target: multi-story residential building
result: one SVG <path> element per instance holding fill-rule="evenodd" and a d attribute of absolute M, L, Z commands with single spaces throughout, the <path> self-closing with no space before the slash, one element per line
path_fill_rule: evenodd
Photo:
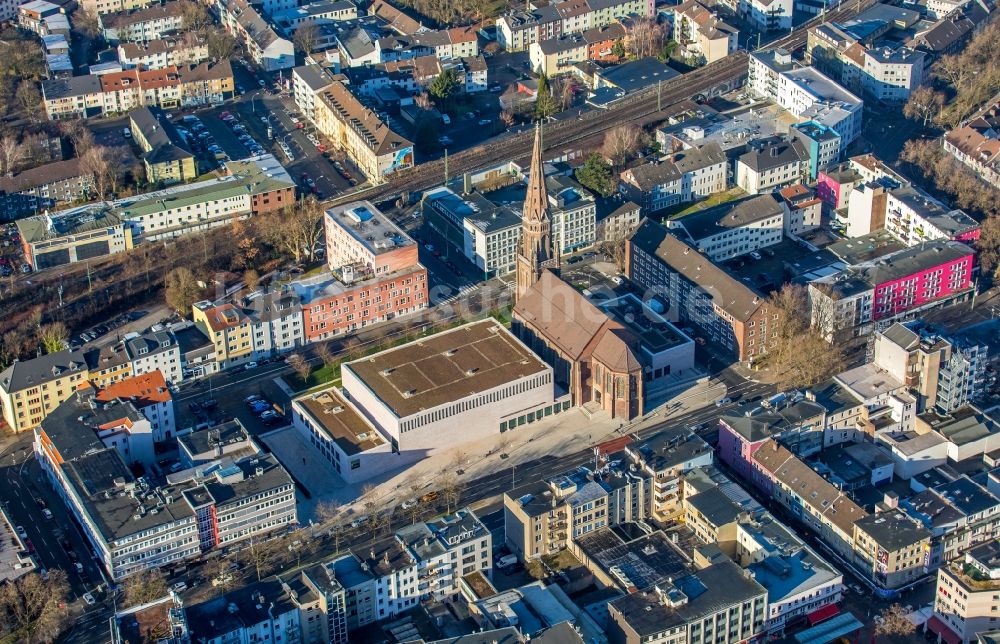
<path fill-rule="evenodd" d="M 221 104 L 235 96 L 235 81 L 231 63 L 227 60 L 222 60 L 212 64 L 205 62 L 197 65 L 180 67 L 178 74 L 181 92 L 180 101 L 182 107 L 196 107 Z"/>
<path fill-rule="evenodd" d="M 144 8 L 153 3 L 153 0 L 82 0 L 79 4 L 81 8 L 95 15 L 98 14 L 128 11 Z"/>
<path fill-rule="evenodd" d="M 646 214 L 678 204 L 697 200 L 726 189 L 728 180 L 728 159 L 717 142 L 708 142 L 703 145 L 672 153 L 656 161 L 624 170 L 620 176 L 620 192 L 643 207 Z"/>
<path fill-rule="evenodd" d="M 32 0 L 12 7 L 6 6 L 0 6 L 0 12 L 8 14 L 8 21 L 16 16 L 18 26 L 33 32 L 44 38 L 49 35 L 58 34 L 70 36 L 70 23 L 64 6 L 43 0 Z"/>
<path fill-rule="evenodd" d="M 974 253 L 970 247 L 955 241 L 929 241 L 921 245 L 891 253 L 879 259 L 848 267 L 836 273 L 810 282 L 808 287 L 813 321 L 828 338 L 845 335 L 851 337 L 871 331 L 875 325 L 884 326 L 894 321 L 911 317 L 917 312 L 971 295 L 973 290 L 972 273 L 974 266 Z"/>
<path fill-rule="evenodd" d="M 878 101 L 891 102 L 901 102 L 907 100 L 911 92 L 923 83 L 926 65 L 925 53 L 903 46 L 872 45 L 855 30 L 853 25 L 842 26 L 835 23 L 826 23 L 810 29 L 808 37 L 806 61 L 829 75 L 852 92 Z"/>
<path fill-rule="evenodd" d="M 757 29 L 763 31 L 773 31 L 788 30 L 792 28 L 793 12 L 795 5 L 793 0 L 727 0 L 725 4 L 734 5 L 739 16 L 750 23 Z"/>
<path fill-rule="evenodd" d="M 76 388 L 88 379 L 89 373 L 86 360 L 82 351 L 63 350 L 26 361 L 15 361 L 0 374 L 0 404 L 5 422 L 16 434 L 34 428 L 50 413 L 73 394 Z"/>
<path fill-rule="evenodd" d="M 270 14 L 272 21 L 291 36 L 299 27 L 310 23 L 320 25 L 349 20 L 354 20 L 358 18 L 358 6 L 350 0 L 320 0 L 310 3 L 274 12 Z"/>
<path fill-rule="evenodd" d="M 816 179 L 820 171 L 837 162 L 840 158 L 841 147 L 839 134 L 830 128 L 813 121 L 808 121 L 790 126 L 788 134 L 804 145 L 809 156 L 808 179 Z"/>
<path fill-rule="evenodd" d="M 418 263 L 418 245 L 392 221 L 370 202 L 362 201 L 344 205 L 326 211 L 323 221 L 326 242 L 327 264 L 331 271 L 341 271 L 350 266 L 353 273 L 362 276 L 370 274 L 381 275 L 412 267 Z"/>
<path fill-rule="evenodd" d="M 687 0 L 672 9 L 674 15 L 672 39 L 680 45 L 681 52 L 685 57 L 697 59 L 706 63 L 712 63 L 734 53 L 738 45 L 739 30 L 726 22 L 698 0 Z"/>
<path fill-rule="evenodd" d="M 345 270 L 296 281 L 290 284 L 300 299 L 302 311 L 302 330 L 304 342 L 308 343 L 320 341 L 350 333 L 368 326 L 423 310 L 429 305 L 427 269 L 417 263 L 390 272 L 375 274 L 355 271 L 351 280 L 344 280 Z"/>
<path fill-rule="evenodd" d="M 841 138 L 841 150 L 845 149 L 860 134 L 862 127 L 863 101 L 812 67 L 800 67 L 795 64 L 787 51 L 779 49 L 751 54 L 748 81 L 749 88 L 754 94 L 773 101 L 799 119 L 814 121 L 835 131 Z"/>
<path fill-rule="evenodd" d="M 920 190 L 912 186 L 903 186 L 886 191 L 885 208 L 885 229 L 907 246 L 913 246 L 931 240 L 955 240 L 972 243 L 979 239 L 980 231 L 980 224 L 960 209 L 950 209 Z M 854 213 L 849 211 L 849 220 Z"/>
<path fill-rule="evenodd" d="M 595 238 L 596 216 L 596 207 L 593 195 L 572 178 L 560 175 L 549 175 L 545 180 L 553 243 L 560 254 L 568 254 L 593 245 Z"/>
<path fill-rule="evenodd" d="M 216 305 L 208 301 L 202 301 L 194 304 L 192 308 L 192 318 L 195 324 L 209 339 L 215 347 L 215 359 L 220 369 L 252 361 L 254 357 L 254 321 L 237 306 L 231 303 Z"/>
<path fill-rule="evenodd" d="M 487 577 L 491 575 L 492 542 L 490 531 L 481 523 L 472 510 L 467 508 L 434 520 L 416 523 L 398 530 L 393 537 L 376 542 L 370 547 L 362 547 L 331 562 L 335 576 L 345 588 L 348 629 L 354 629 L 374 622 L 392 618 L 424 601 L 448 597 L 459 591 L 459 580 L 464 576 L 479 571 Z"/>
<path fill-rule="evenodd" d="M 159 372 L 168 383 L 175 385 L 182 380 L 181 358 L 179 345 L 171 333 L 160 326 L 156 326 L 142 333 L 131 333 L 126 335 L 121 343 L 131 364 L 131 373 L 136 376 L 152 373 Z"/>
<path fill-rule="evenodd" d="M 303 65 L 292 69 L 292 84 L 294 101 L 300 112 L 311 122 L 315 122 L 315 106 L 317 94 L 333 82 L 332 78 L 323 67 L 316 65 Z"/>
<path fill-rule="evenodd" d="M 407 35 L 390 35 L 378 39 L 375 43 L 377 62 L 382 63 L 416 57 L 422 55 L 431 55 L 438 59 L 456 59 L 479 56 L 477 31 L 472 27 L 453 27 L 434 31 L 421 31 Z"/>
<path fill-rule="evenodd" d="M 289 285 L 284 285 L 278 288 L 266 291 L 256 291 L 243 298 L 239 304 L 252 323 L 253 343 L 253 356 L 258 359 L 266 359 L 297 349 L 306 343 L 303 321 L 302 305 L 298 293 Z"/>
<path fill-rule="evenodd" d="M 936 590 L 934 594 L 934 613 L 927 622 L 928 630 L 940 636 L 942 641 L 965 644 L 986 641 L 981 636 L 996 629 L 996 614 L 1000 609 L 1000 565 L 1000 548 L 995 540 L 966 551 L 963 558 L 944 565 L 938 569 Z"/>
<path fill-rule="evenodd" d="M 553 370 L 505 328 L 490 320 L 467 324 L 360 360 L 342 364 L 343 386 L 354 403 L 392 441 L 393 449 L 418 458 L 440 449 L 449 449 L 458 443 L 494 436 L 569 408 L 569 400 L 554 401 Z M 415 369 L 422 374 L 419 382 L 407 378 Z M 452 435 L 453 443 L 442 439 Z"/>
<path fill-rule="evenodd" d="M 751 455 L 752 463 L 751 482 L 765 494 L 777 502 L 818 536 L 839 555 L 847 561 L 854 561 L 855 523 L 870 515 L 845 493 L 818 474 L 786 448 L 773 439 L 767 441 Z"/>
<path fill-rule="evenodd" d="M 830 205 L 833 209 L 838 210 L 848 207 L 850 195 L 854 188 L 863 181 L 862 175 L 847 162 L 827 169 L 818 171 L 816 185 L 817 196 L 825 203 Z"/>
<path fill-rule="evenodd" d="M 768 591 L 731 561 L 723 561 L 693 572 L 682 570 L 674 577 L 665 577 L 657 583 L 609 602 L 608 639 L 613 644 L 639 644 L 643 642 L 688 642 L 725 641 L 730 642 L 751 640 L 766 630 Z"/>
<path fill-rule="evenodd" d="M 632 462 L 648 476 L 652 489 L 647 515 L 660 521 L 666 521 L 676 518 L 681 512 L 684 498 L 683 475 L 694 469 L 711 465 L 713 461 L 713 449 L 698 435 L 685 429 L 676 429 L 660 432 L 643 441 L 627 445 L 624 451 Z"/>
<path fill-rule="evenodd" d="M 736 164 L 736 185 L 750 194 L 759 194 L 771 192 L 784 186 L 800 182 L 806 177 L 810 161 L 810 156 L 805 147 L 799 139 L 794 138 L 790 140 L 774 139 L 764 140 L 753 145 L 751 150 L 740 156 Z"/>
<path fill-rule="evenodd" d="M 183 3 L 176 2 L 161 4 L 155 4 L 140 9 L 98 14 L 98 22 L 104 38 L 111 43 L 125 42 L 146 43 L 178 32 L 184 27 Z"/>
<path fill-rule="evenodd" d="M 621 41 L 625 36 L 625 29 L 620 23 L 613 23 L 600 27 L 595 27 L 579 33 L 565 34 L 559 37 L 531 43 L 529 47 L 529 58 L 532 68 L 537 72 L 551 76 L 570 71 L 572 66 L 576 63 L 587 61 L 616 62 L 620 60 L 612 52 L 615 43 Z"/>
<path fill-rule="evenodd" d="M 253 61 L 267 71 L 274 72 L 292 68 L 295 64 L 294 46 L 291 41 L 279 35 L 267 20 L 261 15 L 261 11 L 269 15 L 273 11 L 287 10 L 296 7 L 296 2 L 287 0 L 267 0 L 260 4 L 251 4 L 246 0 L 215 0 L 215 6 L 223 26 L 246 47 Z"/>
<path fill-rule="evenodd" d="M 1000 103 L 994 103 L 958 127 L 946 133 L 943 143 L 945 149 L 961 162 L 974 170 L 980 178 L 996 187 L 1000 187 L 1000 132 Z"/>
<path fill-rule="evenodd" d="M 65 160 L 51 162 L 8 176 L 0 177 L 0 219 L 12 220 L 50 208 L 59 202 L 69 202 L 88 197 L 94 190 L 94 175 L 82 169 L 78 157 Z"/>
<path fill-rule="evenodd" d="M 514 10 L 497 18 L 497 40 L 507 51 L 520 51 L 528 49 L 531 44 L 558 37 L 563 34 L 581 33 L 588 30 L 605 26 L 631 15 L 650 17 L 654 16 L 654 4 L 646 0 L 562 0 L 551 5 Z"/>
<path fill-rule="evenodd" d="M 122 456 L 122 444 L 105 448 L 97 436 L 92 440 L 73 423 L 99 427 L 101 432 L 120 430 L 144 417 L 129 411 L 130 402 L 107 408 L 68 400 L 35 431 L 35 453 L 42 468 L 80 525 L 99 562 L 112 580 L 120 580 L 130 574 L 200 556 L 213 548 L 226 546 L 251 537 L 261 537 L 296 521 L 294 482 L 273 455 L 260 452 L 235 460 L 222 458 L 216 467 L 192 469 L 172 474 L 167 486 L 153 487 L 144 478 L 135 479 Z"/>
<path fill-rule="evenodd" d="M 714 263 L 744 255 L 781 242 L 785 227 L 785 209 L 782 202 L 773 195 L 762 195 L 733 202 L 725 203 L 679 218 L 665 220 L 667 230 L 684 238 Z"/>
<path fill-rule="evenodd" d="M 902 512 L 893 509 L 857 519 L 854 524 L 854 546 L 855 560 L 871 578 L 877 588 L 884 592 L 906 585 L 927 574 L 929 566 L 931 532 Z"/>
<path fill-rule="evenodd" d="M 293 597 L 299 609 L 299 622 L 301 626 L 301 644 L 348 644 L 347 623 L 346 594 L 343 584 L 338 580 L 331 561 L 322 563 L 315 564 L 294 572 L 280 575 L 277 577 L 286 593 Z"/>
<path fill-rule="evenodd" d="M 187 145 L 165 113 L 159 107 L 141 107 L 129 112 L 130 129 L 133 139 L 143 152 L 142 158 L 147 181 L 152 184 L 166 184 L 189 181 L 198 176 L 197 162 Z"/>
<path fill-rule="evenodd" d="M 820 226 L 822 222 L 823 203 L 814 190 L 800 183 L 782 188 L 777 192 L 784 210 L 784 226 L 786 234 L 790 236 L 797 236 Z"/>
<path fill-rule="evenodd" d="M 361 103 L 342 82 L 337 81 L 324 88 L 315 99 L 315 126 L 320 133 L 338 144 L 360 168 L 371 182 L 381 184 L 390 173 L 414 166 L 413 144 L 397 133 L 372 110 Z"/>
<path fill-rule="evenodd" d="M 368 7 L 369 15 L 376 16 L 384 21 L 390 29 L 401 35 L 408 35 L 428 30 L 420 22 L 385 0 L 377 0 Z"/>
<path fill-rule="evenodd" d="M 610 467 L 606 472 L 592 473 L 584 469 L 573 470 L 548 480 L 516 488 L 504 494 L 504 510 L 506 542 L 513 552 L 525 559 L 536 559 L 565 549 L 578 537 L 607 526 L 640 521 L 648 517 L 652 498 L 651 478 L 645 471 L 633 472 L 624 467 Z"/>
<path fill-rule="evenodd" d="M 628 241 L 626 248 L 626 273 L 630 280 L 669 303 L 666 315 L 671 322 L 691 323 L 699 328 L 706 340 L 734 354 L 741 361 L 751 361 L 763 355 L 769 346 L 768 325 L 774 314 L 768 310 L 767 299 L 717 266 L 691 246 L 668 232 L 662 225 L 645 220 Z"/>
<path fill-rule="evenodd" d="M 986 373 L 986 357 L 990 347 L 962 338 L 950 338 L 939 330 L 920 323 L 902 324 L 897 323 L 875 334 L 873 363 L 913 390 L 918 399 L 919 411 L 936 408 L 944 413 L 951 413 L 984 393 Z"/>
<path fill-rule="evenodd" d="M 179 68 L 190 65 L 197 65 L 209 59 L 208 48 L 205 42 L 189 37 L 156 39 L 143 43 L 123 42 L 118 45 L 118 60 L 123 69 L 161 69 L 174 66 Z"/>
<path fill-rule="evenodd" d="M 148 421 L 153 444 L 170 440 L 177 432 L 172 396 L 162 373 L 158 370 L 130 377 L 97 389 L 94 395 L 94 401 L 103 404 L 109 404 L 119 400 L 128 400 Z M 135 435 L 134 427 L 130 427 L 128 434 Z"/>

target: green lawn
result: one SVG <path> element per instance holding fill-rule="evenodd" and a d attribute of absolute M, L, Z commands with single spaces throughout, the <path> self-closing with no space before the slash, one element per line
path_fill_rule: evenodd
<path fill-rule="evenodd" d="M 680 204 L 673 208 L 664 209 L 658 213 L 662 220 L 671 219 L 676 219 L 720 204 L 732 201 L 748 196 L 742 189 L 734 187 L 726 191 L 714 194 L 703 200 L 690 205 Z"/>

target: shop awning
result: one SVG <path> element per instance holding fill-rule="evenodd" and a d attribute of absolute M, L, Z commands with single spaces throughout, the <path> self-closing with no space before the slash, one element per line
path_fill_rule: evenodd
<path fill-rule="evenodd" d="M 939 635 L 946 644 L 960 644 L 961 638 L 937 616 L 933 615 L 927 622 L 927 628 Z"/>
<path fill-rule="evenodd" d="M 808 614 L 807 619 L 810 626 L 814 626 L 819 623 L 836 616 L 840 612 L 838 606 L 835 604 L 828 604 Z"/>
<path fill-rule="evenodd" d="M 794 639 L 800 644 L 826 644 L 851 634 L 865 626 L 849 612 L 845 612 L 829 619 L 818 625 L 795 634 Z"/>

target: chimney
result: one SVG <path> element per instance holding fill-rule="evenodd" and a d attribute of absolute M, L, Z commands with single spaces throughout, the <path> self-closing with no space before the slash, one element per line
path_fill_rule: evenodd
<path fill-rule="evenodd" d="M 893 491 L 889 490 L 884 493 L 883 503 L 887 508 L 892 509 L 897 509 L 898 507 L 899 498 L 897 493 Z"/>
<path fill-rule="evenodd" d="M 470 172 L 469 174 L 467 171 L 463 176 L 463 194 L 468 195 L 473 191 L 473 186 Z"/>

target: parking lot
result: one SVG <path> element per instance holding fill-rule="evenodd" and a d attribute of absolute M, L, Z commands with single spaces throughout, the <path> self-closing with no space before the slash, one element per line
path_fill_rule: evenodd
<path fill-rule="evenodd" d="M 31 266 L 26 263 L 20 244 L 20 237 L 15 224 L 11 223 L 5 225 L 0 233 L 0 277 L 7 277 L 19 273 L 31 273 Z"/>

